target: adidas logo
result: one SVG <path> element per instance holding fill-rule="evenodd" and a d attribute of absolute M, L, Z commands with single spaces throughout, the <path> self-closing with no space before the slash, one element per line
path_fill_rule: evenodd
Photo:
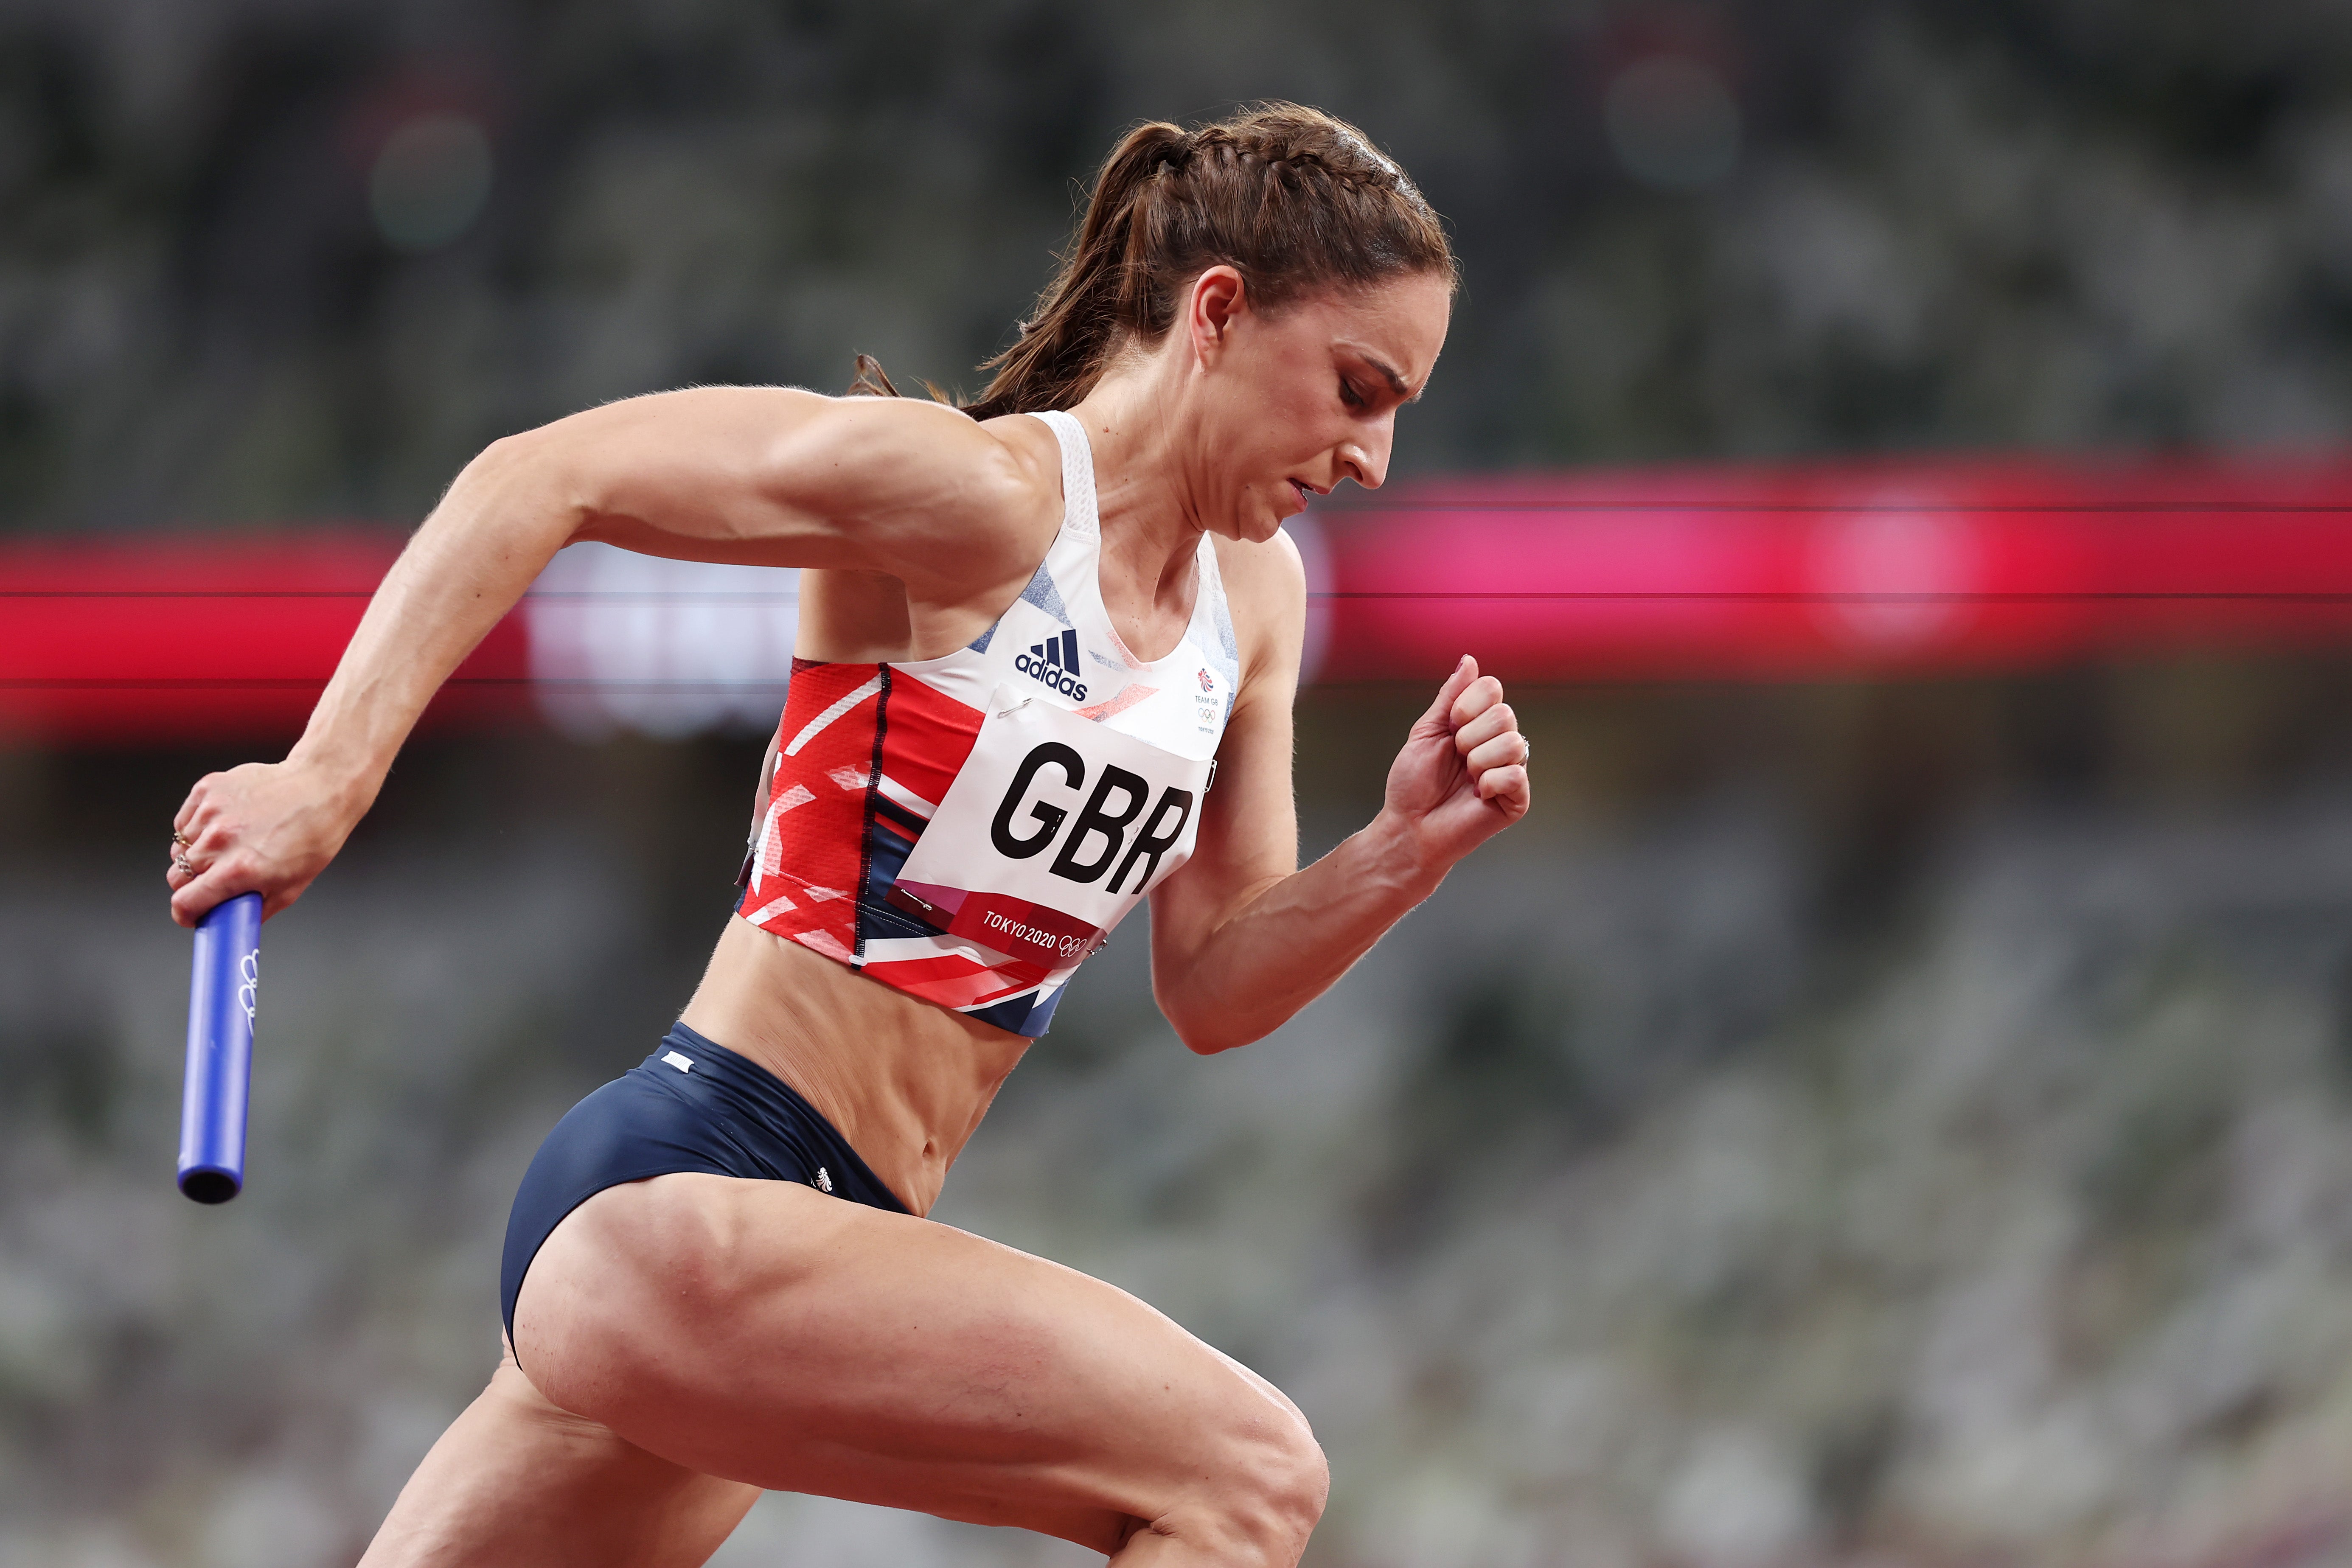
<path fill-rule="evenodd" d="M 1079 654 L 1076 631 L 1071 628 L 1044 641 L 1015 656 L 1015 669 L 1076 700 L 1085 701 L 1087 688 L 1078 679 Z"/>

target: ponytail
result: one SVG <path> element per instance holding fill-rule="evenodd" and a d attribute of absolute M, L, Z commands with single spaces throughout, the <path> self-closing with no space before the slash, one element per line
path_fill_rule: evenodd
<path fill-rule="evenodd" d="M 1066 408 L 1083 399 L 1100 375 L 1121 335 L 1145 328 L 1148 307 L 1142 308 L 1150 268 L 1143 248 L 1150 227 L 1142 210 L 1154 201 L 1171 168 L 1181 168 L 1190 156 L 1190 139 L 1181 128 L 1166 122 L 1149 122 L 1129 132 L 1113 151 L 1098 175 L 1076 239 L 1014 344 L 982 366 L 995 373 L 987 390 L 969 410 L 976 419 L 1016 412 Z"/>
<path fill-rule="evenodd" d="M 1075 238 L 1014 344 L 982 366 L 995 373 L 982 396 L 964 407 L 975 418 L 1070 407 L 1085 397 L 1122 347 L 1157 342 L 1171 324 L 1181 292 L 1209 266 L 1233 265 L 1260 308 L 1273 309 L 1316 288 L 1364 286 L 1411 273 L 1455 271 L 1441 221 L 1402 171 L 1351 127 L 1320 111 L 1288 103 L 1269 103 L 1191 132 L 1168 122 L 1147 122 L 1126 133 L 1101 167 Z M 897 395 L 878 363 L 861 354 L 854 391 Z"/>

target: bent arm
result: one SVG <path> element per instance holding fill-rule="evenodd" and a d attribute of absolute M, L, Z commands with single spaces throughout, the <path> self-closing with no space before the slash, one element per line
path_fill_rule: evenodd
<path fill-rule="evenodd" d="M 851 567 L 903 574 L 942 566 L 925 526 L 987 484 L 996 445 L 968 419 L 935 405 L 836 399 L 780 388 L 701 388 L 611 404 L 497 443 L 464 469 L 381 584 L 291 757 L 316 763 L 369 801 L 426 701 L 566 543 L 590 539 L 658 556 L 784 566 Z M 957 530 L 967 542 L 989 530 Z"/>
<path fill-rule="evenodd" d="M 1253 1042 L 1273 1032 L 1334 984 L 1402 917 L 1436 889 L 1445 868 L 1430 865 L 1404 825 L 1385 813 L 1312 865 L 1265 882 L 1213 922 L 1203 921 L 1176 895 L 1153 901 L 1155 993 L 1163 1011 L 1191 1050 L 1207 1055 Z M 1162 891 L 1172 895 L 1181 875 Z"/>
<path fill-rule="evenodd" d="M 547 481 L 544 451 L 525 436 L 499 442 L 466 468 L 381 583 L 288 761 L 331 788 L 353 821 L 371 805 L 397 751 L 433 694 L 522 595 L 554 553 L 577 534 L 579 515 Z"/>
<path fill-rule="evenodd" d="M 1034 479 L 1004 445 L 953 409 L 900 400 L 837 399 L 782 388 L 708 388 L 646 396 L 593 409 L 495 444 L 463 470 L 380 584 L 298 743 L 282 764 L 254 764 L 200 781 L 176 819 L 195 871 L 172 874 L 173 918 L 185 925 L 236 892 L 260 890 L 272 915 L 299 898 L 373 803 L 395 756 L 432 695 L 522 595 L 560 548 L 576 540 L 598 540 L 646 553 L 719 562 L 877 570 L 904 578 L 911 595 L 949 593 L 957 578 L 988 580 L 997 551 L 1015 560 L 1021 518 L 1036 508 Z"/>
<path fill-rule="evenodd" d="M 1246 685 L 1221 746 L 1218 784 L 1209 795 L 1195 858 L 1153 894 L 1154 995 L 1187 1046 L 1205 1055 L 1249 1043 L 1272 1032 L 1335 983 L 1404 915 L 1433 893 L 1453 864 L 1528 809 L 1527 747 L 1498 684 L 1465 658 L 1411 732 L 1388 777 L 1385 803 L 1371 823 L 1311 866 L 1298 870 L 1291 771 L 1291 721 L 1303 613 L 1303 582 L 1285 585 L 1297 611 L 1282 615 L 1265 665 Z"/>

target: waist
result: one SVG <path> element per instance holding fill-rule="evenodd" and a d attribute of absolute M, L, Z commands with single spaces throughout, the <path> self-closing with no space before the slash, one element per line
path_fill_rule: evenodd
<path fill-rule="evenodd" d="M 933 1204 L 949 1170 L 1030 1040 L 892 989 L 737 917 L 730 920 L 681 1022 L 774 1075 L 809 1101 L 844 1137 L 881 1179 L 919 1215 Z"/>

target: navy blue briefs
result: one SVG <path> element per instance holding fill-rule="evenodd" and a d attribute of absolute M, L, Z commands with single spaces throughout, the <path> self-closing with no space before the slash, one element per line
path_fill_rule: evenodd
<path fill-rule="evenodd" d="M 520 1185 L 505 1241 L 499 1293 L 502 1316 L 510 1343 L 520 1284 L 538 1250 L 562 1220 L 585 1200 L 608 1187 L 656 1175 L 686 1172 L 803 1184 L 851 1201 L 896 1213 L 909 1213 L 824 1117 L 775 1075 L 680 1024 L 676 1025 L 646 1061 L 590 1094 L 563 1117 L 537 1152 Z"/>

